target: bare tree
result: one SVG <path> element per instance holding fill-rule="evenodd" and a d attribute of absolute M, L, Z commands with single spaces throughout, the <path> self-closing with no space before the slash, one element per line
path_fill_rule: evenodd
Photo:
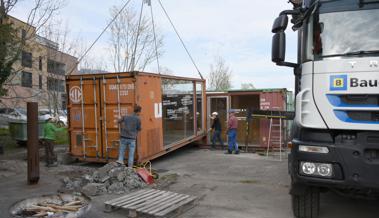
<path fill-rule="evenodd" d="M 256 89 L 253 83 L 242 83 L 241 85 L 241 89 L 246 90 L 252 89 Z"/>
<path fill-rule="evenodd" d="M 162 55 L 163 37 L 156 33 L 157 51 L 156 51 L 153 27 L 154 28 L 152 20 L 142 15 L 141 22 L 139 22 L 139 15 L 130 6 L 124 9 L 111 26 L 110 31 L 111 35 L 109 44 L 110 44 L 111 57 L 114 71 L 119 72 L 131 71 L 135 70 L 144 71 L 145 68 L 157 58 L 157 52 L 159 57 Z M 113 6 L 110 13 L 113 18 L 120 11 L 120 7 Z"/>
<path fill-rule="evenodd" d="M 66 58 L 68 54 L 73 56 L 78 55 L 76 40 L 70 37 L 69 25 L 62 20 L 53 18 L 46 23 L 39 31 L 40 36 L 49 43 L 54 44 L 51 46 L 47 45 L 47 52 L 45 57 L 42 57 L 48 62 L 52 60 L 62 63 L 67 63 Z M 61 94 L 65 92 L 64 78 L 65 74 L 77 68 L 77 63 L 73 63 L 70 65 L 66 65 L 64 69 L 60 70 L 55 67 L 50 67 L 53 72 L 49 72 L 48 76 L 47 76 L 45 81 L 42 86 L 41 100 L 46 106 L 47 104 L 50 111 L 56 113 L 62 108 Z"/>
<path fill-rule="evenodd" d="M 208 82 L 211 90 L 218 91 L 225 91 L 231 88 L 231 83 L 232 71 L 225 61 L 221 56 L 219 56 L 215 58 L 215 62 L 214 63 L 210 65 L 210 72 L 208 76 Z"/>

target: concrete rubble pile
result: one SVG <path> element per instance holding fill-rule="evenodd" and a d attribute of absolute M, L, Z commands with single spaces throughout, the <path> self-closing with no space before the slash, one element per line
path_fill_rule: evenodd
<path fill-rule="evenodd" d="M 92 175 L 85 175 L 79 178 L 71 178 L 67 177 L 63 178 L 63 185 L 62 189 L 65 191 L 71 191 L 82 192 L 89 196 L 93 196 L 105 194 L 107 193 L 112 194 L 121 194 L 129 192 L 133 190 L 140 189 L 146 187 L 145 183 L 135 172 L 132 168 L 128 168 L 124 165 L 114 162 L 113 162 L 106 165 L 92 173 Z"/>

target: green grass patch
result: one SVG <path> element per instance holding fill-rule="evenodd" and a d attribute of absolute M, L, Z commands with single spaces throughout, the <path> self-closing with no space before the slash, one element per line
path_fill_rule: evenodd
<path fill-rule="evenodd" d="M 9 136 L 10 134 L 8 129 L 4 128 L 0 128 L 0 136 Z"/>
<path fill-rule="evenodd" d="M 15 150 L 18 146 L 17 147 L 17 142 L 11 138 L 10 134 L 8 129 L 2 128 L 0 130 L 0 142 L 3 146 L 4 147 L 4 151 L 7 152 L 13 150 Z"/>

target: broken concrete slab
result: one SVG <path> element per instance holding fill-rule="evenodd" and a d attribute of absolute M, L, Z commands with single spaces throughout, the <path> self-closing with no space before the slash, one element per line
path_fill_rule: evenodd
<path fill-rule="evenodd" d="M 125 188 L 123 183 L 121 182 L 116 182 L 109 186 L 108 191 L 108 193 L 113 194 L 121 194 L 125 193 Z"/>
<path fill-rule="evenodd" d="M 107 192 L 107 190 L 104 184 L 100 183 L 90 183 L 88 184 L 82 188 L 82 192 L 87 195 L 90 196 L 95 196 L 103 194 Z"/>
<path fill-rule="evenodd" d="M 67 190 L 80 192 L 81 191 L 90 196 L 94 196 L 103 194 L 107 193 L 119 194 L 146 187 L 147 186 L 143 180 L 137 175 L 133 168 L 128 168 L 125 166 L 118 163 L 109 163 L 90 174 L 86 174 L 78 178 L 74 178 L 66 177 L 62 179 L 63 185 L 61 189 L 63 193 Z"/>

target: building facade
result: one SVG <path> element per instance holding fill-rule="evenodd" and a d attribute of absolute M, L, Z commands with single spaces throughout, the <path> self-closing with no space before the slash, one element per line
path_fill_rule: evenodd
<path fill-rule="evenodd" d="M 39 103 L 39 108 L 44 108 L 54 111 L 66 108 L 66 104 L 65 75 L 71 72 L 77 74 L 77 58 L 65 53 L 59 51 L 59 47 L 58 43 L 52 41 L 37 35 L 35 27 L 31 26 L 24 22 L 13 17 L 9 17 L 9 20 L 17 31 L 20 38 L 24 43 L 20 56 L 19 60 L 14 63 L 13 68 L 15 72 L 9 77 L 5 85 L 7 91 L 7 95 L 0 98 L 0 107 L 21 108 L 26 108 L 26 102 L 34 101 Z"/>

